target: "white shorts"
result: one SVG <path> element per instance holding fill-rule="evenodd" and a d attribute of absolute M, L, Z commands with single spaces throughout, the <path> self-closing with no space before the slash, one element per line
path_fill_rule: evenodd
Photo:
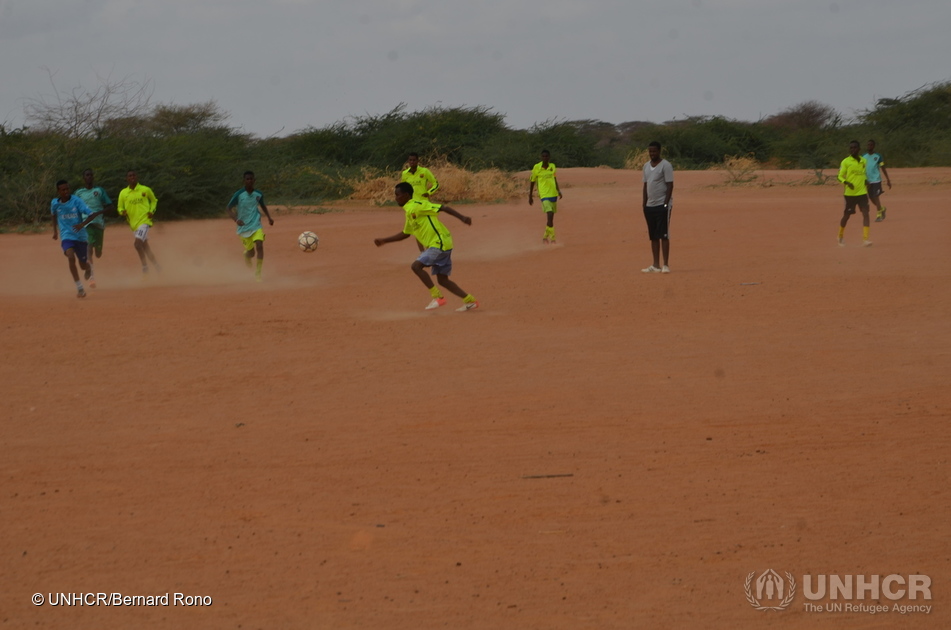
<path fill-rule="evenodd" d="M 150 226 L 146 224 L 142 224 L 134 232 L 134 236 L 136 240 L 147 241 L 149 232 Z"/>

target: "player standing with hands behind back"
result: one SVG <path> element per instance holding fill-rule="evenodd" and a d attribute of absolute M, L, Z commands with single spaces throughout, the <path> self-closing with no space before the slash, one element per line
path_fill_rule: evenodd
<path fill-rule="evenodd" d="M 148 240 L 148 234 L 153 222 L 153 217 L 157 207 L 157 199 L 151 189 L 138 183 L 137 172 L 130 169 L 127 173 L 127 180 L 128 186 L 120 192 L 117 205 L 117 213 L 121 216 L 126 216 L 135 237 L 134 246 L 142 264 L 143 279 L 147 278 L 149 270 L 147 259 L 151 262 L 157 272 L 161 270 L 151 250 Z"/>
<path fill-rule="evenodd" d="M 669 227 L 671 212 L 671 198 L 674 185 L 672 164 L 661 158 L 661 144 L 655 140 L 648 145 L 649 162 L 643 166 L 643 211 L 648 228 L 653 258 L 653 263 L 648 267 L 641 270 L 645 273 L 671 273 L 668 266 L 669 252 Z M 663 251 L 663 266 L 660 265 L 661 247 Z"/>

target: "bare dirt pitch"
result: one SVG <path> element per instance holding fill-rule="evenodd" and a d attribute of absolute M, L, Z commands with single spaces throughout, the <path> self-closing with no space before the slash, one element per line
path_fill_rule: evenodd
<path fill-rule="evenodd" d="M 887 221 L 872 226 L 873 247 L 862 249 L 860 219 L 852 218 L 843 249 L 834 243 L 842 202 L 838 185 L 808 186 L 809 172 L 761 172 L 758 187 L 724 187 L 722 172 L 677 172 L 670 276 L 641 274 L 650 261 L 638 172 L 564 168 L 556 247 L 542 246 L 543 214 L 526 203 L 455 206 L 475 219 L 470 228 L 447 216 L 456 241 L 454 279 L 482 301 L 476 312 L 422 311 L 429 295 L 408 269 L 416 250 L 410 240 L 376 249 L 371 239 L 401 230 L 400 210 L 359 208 L 323 215 L 278 214 L 266 240 L 265 284 L 253 284 L 228 220 L 157 224 L 151 242 L 166 271 L 153 283 L 141 283 L 128 229 L 108 228 L 98 287 L 84 301 L 74 298 L 65 261 L 49 235 L 0 237 L 0 324 L 4 407 L 0 427 L 0 628 L 715 628 L 946 628 L 951 626 L 951 496 L 949 492 L 951 336 L 951 170 L 893 170 Z M 808 612 L 802 576 L 930 575 L 933 599 L 928 613 Z M 785 611 L 756 611 L 745 595 L 745 579 L 771 568 L 796 579 L 797 595 Z M 59 592 L 211 597 L 211 606 L 63 606 Z M 299 253 L 295 236 L 307 228 L 322 238 L 315 254 Z M 892 605 L 884 596 L 850 603 Z M 32 604 L 36 592 L 60 606 Z"/>

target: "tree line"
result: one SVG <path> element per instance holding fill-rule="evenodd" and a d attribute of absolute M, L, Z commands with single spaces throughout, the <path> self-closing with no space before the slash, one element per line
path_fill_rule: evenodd
<path fill-rule="evenodd" d="M 473 171 L 493 168 L 508 172 L 527 171 L 537 160 L 540 149 L 549 148 L 558 167 L 631 166 L 628 159 L 656 139 L 664 145 L 664 156 L 679 169 L 702 169 L 721 164 L 729 156 L 743 156 L 770 168 L 824 169 L 836 166 L 845 154 L 848 140 L 875 138 L 890 167 L 951 166 L 951 82 L 935 83 L 895 98 L 885 98 L 848 121 L 831 107 L 815 101 L 808 101 L 752 123 L 715 116 L 693 117 L 659 123 L 635 121 L 616 124 L 593 120 L 548 120 L 522 130 L 508 127 L 503 115 L 488 107 L 432 107 L 410 113 L 402 103 L 385 114 L 352 117 L 321 128 L 309 127 L 284 137 L 258 138 L 228 124 L 229 115 L 212 102 L 186 105 L 152 104 L 150 86 L 126 80 L 28 101 L 25 110 L 27 125 L 16 129 L 0 124 L 0 226 L 27 226 L 44 224 L 57 179 L 78 181 L 83 168 L 94 168 L 99 183 L 116 196 L 130 167 L 136 169 L 142 182 L 157 191 L 163 218 L 217 217 L 247 168 L 256 172 L 259 187 L 276 203 L 314 204 L 350 196 L 354 180 L 400 170 L 409 151 L 440 158 Z"/>

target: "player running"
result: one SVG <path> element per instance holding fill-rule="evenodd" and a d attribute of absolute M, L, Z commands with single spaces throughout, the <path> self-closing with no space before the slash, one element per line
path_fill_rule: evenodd
<path fill-rule="evenodd" d="M 88 263 L 89 267 L 85 272 L 85 279 L 89 280 L 89 288 L 96 288 L 96 283 L 93 259 L 93 253 L 96 258 L 101 258 L 103 246 L 105 224 L 103 215 L 107 211 L 111 211 L 115 209 L 113 202 L 106 191 L 100 186 L 95 186 L 93 170 L 88 168 L 83 171 L 84 186 L 75 191 L 75 195 L 84 201 L 93 213 L 84 223 L 88 239 Z"/>
<path fill-rule="evenodd" d="M 87 259 L 87 231 L 82 225 L 83 219 L 89 217 L 92 213 L 88 206 L 78 197 L 71 194 L 69 185 L 66 180 L 60 180 L 56 183 L 57 197 L 51 201 L 51 215 L 53 219 L 53 240 L 57 240 L 62 235 L 61 246 L 64 254 L 68 259 L 69 269 L 76 286 L 78 298 L 85 298 L 86 294 L 77 269 L 77 259 L 81 268 L 86 271 L 90 268 Z"/>
<path fill-rule="evenodd" d="M 260 211 L 264 211 L 270 226 L 275 225 L 263 198 L 263 193 L 255 189 L 255 174 L 249 170 L 243 174 L 244 188 L 235 192 L 228 204 L 226 209 L 229 215 L 237 225 L 237 233 L 245 249 L 244 257 L 247 267 L 252 268 L 251 260 L 257 255 L 255 271 L 255 278 L 256 282 L 262 282 L 262 272 L 264 256 L 264 244 L 265 236 L 261 221 Z"/>
<path fill-rule="evenodd" d="M 403 231 L 392 236 L 374 239 L 375 246 L 379 247 L 387 243 L 402 241 L 414 235 L 424 248 L 419 257 L 413 262 L 411 269 L 429 290 L 432 298 L 426 309 L 431 310 L 444 305 L 446 301 L 442 293 L 426 272 L 424 268 L 432 268 L 432 275 L 436 276 L 438 284 L 463 300 L 463 305 L 456 310 L 462 312 L 478 308 L 479 304 L 475 297 L 465 291 L 449 278 L 452 270 L 451 254 L 453 246 L 451 234 L 438 218 L 437 213 L 444 212 L 455 217 L 467 225 L 471 225 L 471 218 L 463 215 L 450 207 L 421 200 L 413 199 L 413 186 L 406 182 L 401 182 L 395 186 L 395 200 L 405 211 L 405 221 Z"/>
<path fill-rule="evenodd" d="M 149 270 L 147 259 L 151 262 L 157 272 L 161 270 L 148 243 L 148 235 L 153 223 L 153 219 L 157 206 L 157 199 L 151 189 L 144 185 L 138 183 L 137 174 L 135 170 L 129 170 L 126 177 L 128 186 L 120 192 L 118 199 L 117 212 L 120 216 L 126 216 L 130 226 L 135 235 L 134 246 L 142 264 L 143 279 L 148 277 Z"/>

